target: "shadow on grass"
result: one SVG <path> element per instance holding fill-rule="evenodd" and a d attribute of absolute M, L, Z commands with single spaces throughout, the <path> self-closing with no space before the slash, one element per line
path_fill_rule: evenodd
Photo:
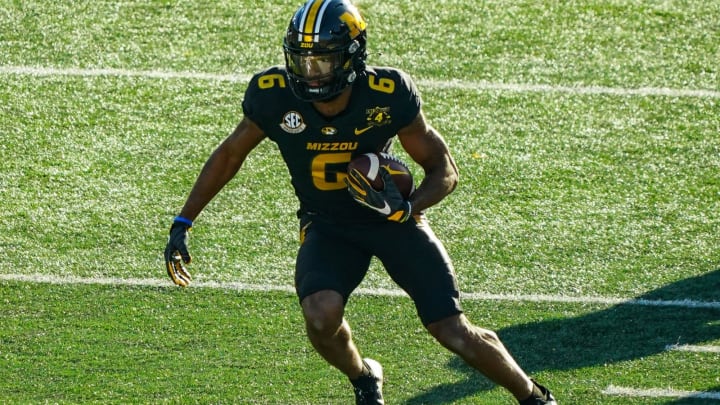
<path fill-rule="evenodd" d="M 619 304 L 600 311 L 573 318 L 562 318 L 511 326 L 497 331 L 498 335 L 528 374 L 546 370 L 567 370 L 637 359 L 663 352 L 669 344 L 697 344 L 720 337 L 720 309 L 682 306 Z M 644 300 L 672 301 L 687 300 L 710 302 L 720 302 L 720 269 L 699 276 L 685 279 L 650 292 L 638 298 Z M 470 396 L 477 392 L 493 388 L 494 384 L 483 378 L 459 359 L 454 359 L 447 365 L 467 373 L 468 379 L 456 383 L 437 386 L 409 400 L 408 405 L 451 403 Z M 672 404 L 691 403 L 684 400 Z"/>
<path fill-rule="evenodd" d="M 712 404 L 716 404 L 718 403 L 717 399 L 708 399 L 701 397 L 692 397 L 688 398 L 683 398 L 674 400 L 670 400 L 663 405 L 693 405 Z M 711 387 L 705 390 L 707 391 L 720 392 L 720 385 L 715 387 Z"/>

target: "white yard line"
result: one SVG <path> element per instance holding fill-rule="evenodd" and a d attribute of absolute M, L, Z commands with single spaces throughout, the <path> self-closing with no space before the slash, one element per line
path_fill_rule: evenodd
<path fill-rule="evenodd" d="M 704 98 L 720 98 L 720 91 L 703 89 L 684 89 L 657 87 L 627 88 L 620 88 L 597 86 L 575 86 L 547 85 L 512 83 L 498 83 L 479 81 L 417 79 L 418 84 L 424 87 L 434 88 L 461 89 L 480 91 L 539 92 L 545 93 L 554 92 L 585 95 L 601 94 L 623 96 L 658 96 Z M 247 74 L 214 74 L 210 73 L 181 71 L 135 70 L 106 68 L 90 69 L 19 66 L 0 66 L 0 74 L 5 74 L 47 76 L 80 76 L 84 77 L 103 76 L 115 76 L 142 77 L 164 79 L 186 79 L 237 82 L 247 82 L 251 76 Z"/>
<path fill-rule="evenodd" d="M 462 298 L 466 300 L 483 301 L 514 301 L 537 302 L 574 303 L 590 303 L 608 305 L 616 305 L 620 304 L 633 305 L 667 307 L 720 309 L 720 302 L 684 300 L 654 300 L 602 297 L 547 295 L 492 294 L 479 292 L 480 293 L 463 293 Z M 39 274 L 0 274 L 0 280 L 29 282 L 34 283 L 67 284 L 87 284 L 162 287 L 174 287 L 169 280 L 162 279 L 88 277 L 44 275 Z M 189 288 L 203 288 L 245 291 L 274 291 L 294 293 L 293 286 L 255 284 L 231 282 L 194 281 Z M 402 290 L 394 289 L 370 288 L 358 288 L 357 293 L 367 295 L 402 297 L 407 296 Z"/>
<path fill-rule="evenodd" d="M 670 389 L 638 389 L 625 387 L 621 387 L 610 385 L 603 392 L 603 394 L 614 396 L 639 397 L 650 397 L 657 398 L 661 397 L 678 398 L 686 398 L 703 399 L 720 400 L 720 392 L 712 391 L 685 391 Z"/>
<path fill-rule="evenodd" d="M 704 345 L 682 345 L 674 344 L 666 346 L 666 351 L 681 351 L 688 352 L 711 353 L 720 353 L 720 346 Z"/>
<path fill-rule="evenodd" d="M 56 68 L 48 67 L 16 66 L 0 66 L 0 74 L 6 74 L 44 76 L 78 76 L 82 77 L 111 76 L 141 77 L 163 79 L 186 79 L 216 81 L 243 82 L 250 79 L 251 75 L 231 75 L 215 74 L 199 72 L 182 72 L 149 70 L 138 70 L 116 69 L 111 68 L 103 69 Z"/>

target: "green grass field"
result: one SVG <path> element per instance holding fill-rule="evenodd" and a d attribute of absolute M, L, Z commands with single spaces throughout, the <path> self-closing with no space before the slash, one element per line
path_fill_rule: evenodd
<path fill-rule="evenodd" d="M 0 0 L 0 301 L 0 403 L 177 403 L 348 404 L 353 400 L 348 382 L 315 354 L 305 337 L 297 300 L 291 290 L 297 239 L 296 202 L 278 152 L 270 141 L 259 145 L 239 174 L 197 219 L 192 238 L 194 287 L 179 290 L 166 278 L 162 256 L 168 229 L 209 153 L 237 125 L 247 78 L 258 69 L 282 62 L 281 37 L 297 2 L 131 0 L 118 2 L 56 2 Z M 455 263 L 468 317 L 478 324 L 496 330 L 524 368 L 552 389 L 562 404 L 720 404 L 720 3 L 712 1 L 454 1 L 430 2 L 359 0 L 368 21 L 370 64 L 397 66 L 414 76 L 422 92 L 427 117 L 449 142 L 462 173 L 459 189 L 427 214 Z M 513 404 L 513 398 L 434 343 L 415 316 L 414 309 L 375 262 L 360 292 L 350 301 L 347 314 L 362 352 L 385 365 L 387 404 Z"/>

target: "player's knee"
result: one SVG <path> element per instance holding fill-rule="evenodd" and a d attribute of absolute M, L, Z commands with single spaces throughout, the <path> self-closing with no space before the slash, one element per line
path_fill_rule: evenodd
<path fill-rule="evenodd" d="M 334 291 L 321 291 L 304 298 L 301 304 L 307 328 L 312 332 L 321 334 L 326 333 L 335 333 L 341 324 L 343 319 L 344 307 L 342 296 Z"/>
<path fill-rule="evenodd" d="M 458 315 L 428 325 L 427 328 L 431 335 L 440 343 L 452 351 L 458 353 L 465 353 L 470 348 L 477 349 L 479 345 L 496 345 L 499 339 L 497 335 L 494 331 L 478 327 L 473 325 L 462 315 Z"/>
<path fill-rule="evenodd" d="M 444 346 L 454 351 L 459 350 L 464 344 L 462 320 L 461 316 L 459 315 L 440 320 L 427 325 L 427 329 L 432 336 L 440 343 Z"/>

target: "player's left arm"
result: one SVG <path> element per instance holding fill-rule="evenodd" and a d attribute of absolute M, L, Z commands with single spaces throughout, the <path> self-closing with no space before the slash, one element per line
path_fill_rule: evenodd
<path fill-rule="evenodd" d="M 444 139 L 438 131 L 428 124 L 421 110 L 410 124 L 398 131 L 398 138 L 401 144 L 410 157 L 424 169 L 424 176 L 419 186 L 410 198 L 413 214 L 418 213 L 436 204 L 453 191 L 458 184 L 459 174 L 456 164 Z"/>

